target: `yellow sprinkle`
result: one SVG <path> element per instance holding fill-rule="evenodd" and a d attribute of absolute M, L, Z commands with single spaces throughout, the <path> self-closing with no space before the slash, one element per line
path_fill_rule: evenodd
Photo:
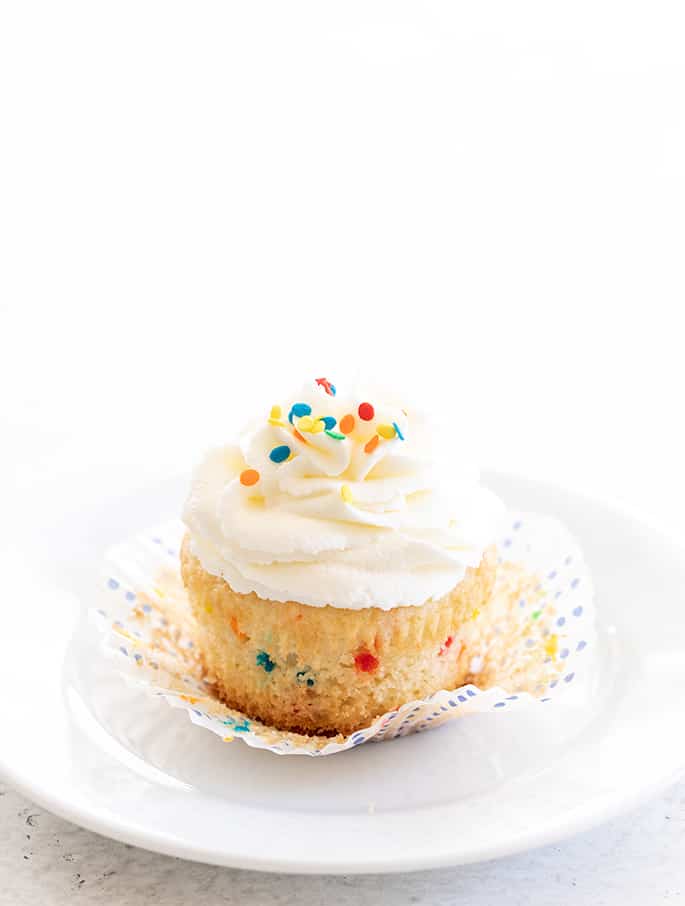
<path fill-rule="evenodd" d="M 271 417 L 268 420 L 269 424 L 276 426 L 283 427 L 287 427 L 284 421 Z"/>
<path fill-rule="evenodd" d="M 270 416 L 270 420 L 280 420 L 282 416 L 282 410 L 279 405 L 275 405 L 271 407 Z"/>
<path fill-rule="evenodd" d="M 310 416 L 306 415 L 300 418 L 297 423 L 298 430 L 304 431 L 311 432 L 315 423 L 314 419 Z"/>
<path fill-rule="evenodd" d="M 349 503 L 353 503 L 353 496 L 350 487 L 347 485 L 343 485 L 341 488 L 341 496 L 344 502 Z"/>
<path fill-rule="evenodd" d="M 549 636 L 545 643 L 545 651 L 550 657 L 555 658 L 558 650 L 558 636 L 555 634 Z"/>
<path fill-rule="evenodd" d="M 386 439 L 390 439 L 394 438 L 396 433 L 395 428 L 391 425 L 383 424 L 377 426 L 377 431 L 379 435 Z"/>
<path fill-rule="evenodd" d="M 322 420 L 318 419 L 313 422 L 313 424 L 310 430 L 312 434 L 316 434 L 322 432 L 325 428 L 325 424 Z"/>
<path fill-rule="evenodd" d="M 248 502 L 258 505 L 263 505 L 265 501 L 264 495 L 253 495 L 248 498 Z"/>
<path fill-rule="evenodd" d="M 223 741 L 227 743 L 230 743 L 234 741 L 234 737 L 232 736 L 225 736 L 227 737 L 223 737 Z"/>
<path fill-rule="evenodd" d="M 476 618 L 480 615 L 480 611 L 478 608 L 474 608 L 474 610 L 472 611 L 470 619 L 473 620 L 478 619 Z"/>
<path fill-rule="evenodd" d="M 198 698 L 183 694 L 181 695 L 180 696 L 181 700 L 185 701 L 191 704 L 194 704 L 198 702 Z"/>
<path fill-rule="evenodd" d="M 126 631 L 119 627 L 113 626 L 113 631 L 117 634 L 135 643 L 137 640 L 131 635 Z"/>
<path fill-rule="evenodd" d="M 164 592 L 159 586 L 155 586 L 153 590 L 158 597 L 161 598 L 165 597 L 165 593 Z"/>
<path fill-rule="evenodd" d="M 204 608 L 206 613 L 211 614 L 213 611 L 212 605 L 206 604 Z"/>

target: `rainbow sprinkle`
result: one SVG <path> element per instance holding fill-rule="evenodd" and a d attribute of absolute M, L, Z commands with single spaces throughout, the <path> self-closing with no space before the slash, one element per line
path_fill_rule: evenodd
<path fill-rule="evenodd" d="M 319 378 L 315 381 L 318 386 L 322 387 L 328 395 L 332 396 L 336 396 L 336 389 L 334 385 L 329 381 L 325 378 Z"/>
<path fill-rule="evenodd" d="M 327 431 L 331 431 L 335 427 L 336 423 L 336 419 L 331 416 L 324 416 L 326 417 L 321 417 L 317 420 L 323 423 Z"/>
<path fill-rule="evenodd" d="M 397 436 L 401 441 L 405 440 L 404 436 L 401 431 L 397 423 L 393 421 L 392 425 L 395 430 Z"/>
<path fill-rule="evenodd" d="M 393 425 L 381 424 L 383 425 L 378 425 L 377 430 L 378 434 L 385 439 L 391 439 L 395 437 L 395 429 Z"/>
<path fill-rule="evenodd" d="M 245 469 L 240 475 L 240 483 L 246 487 L 250 487 L 256 484 L 260 480 L 260 475 L 258 471 L 253 469 Z"/>
<path fill-rule="evenodd" d="M 294 403 L 287 418 L 292 425 L 294 417 L 300 418 L 311 415 L 311 406 L 305 403 Z"/>
<path fill-rule="evenodd" d="M 287 460 L 291 454 L 291 448 L 287 445 L 279 445 L 271 450 L 269 457 L 271 461 L 278 464 Z"/>
<path fill-rule="evenodd" d="M 344 502 L 350 504 L 353 502 L 353 497 L 351 489 L 348 485 L 343 485 L 341 488 L 341 496 Z"/>
<path fill-rule="evenodd" d="M 277 664 L 273 661 L 267 652 L 262 650 L 257 653 L 256 658 L 256 662 L 257 666 L 261 667 L 268 673 L 272 672 L 276 668 Z"/>
<path fill-rule="evenodd" d="M 347 414 L 341 419 L 339 427 L 342 433 L 347 435 L 351 433 L 354 429 L 355 425 L 355 417 L 351 414 Z"/>
<path fill-rule="evenodd" d="M 365 452 L 369 454 L 373 453 L 377 447 L 379 443 L 379 437 L 376 433 L 367 443 L 364 448 Z"/>
<path fill-rule="evenodd" d="M 326 435 L 336 440 L 345 440 L 345 435 L 331 430 L 325 430 Z"/>

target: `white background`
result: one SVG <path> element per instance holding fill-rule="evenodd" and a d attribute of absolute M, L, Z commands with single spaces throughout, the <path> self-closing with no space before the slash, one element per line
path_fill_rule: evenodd
<path fill-rule="evenodd" d="M 683 507 L 683 337 L 680 319 L 685 287 L 685 108 L 684 15 L 681 3 L 507 3 L 115 3 L 6 4 L 0 15 L 0 455 L 16 488 L 26 488 L 37 473 L 91 458 L 144 459 L 150 472 L 186 467 L 211 439 L 230 437 L 237 419 L 306 376 L 364 375 L 413 388 L 445 421 L 445 443 L 475 451 L 483 464 L 557 479 L 639 507 L 680 532 Z"/>

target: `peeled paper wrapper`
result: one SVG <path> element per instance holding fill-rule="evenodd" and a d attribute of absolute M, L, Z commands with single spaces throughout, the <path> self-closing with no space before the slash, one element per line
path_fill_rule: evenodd
<path fill-rule="evenodd" d="M 590 669 L 596 632 L 592 582 L 577 542 L 558 520 L 537 514 L 510 513 L 506 535 L 498 543 L 499 558 L 498 573 L 492 600 L 483 611 L 459 630 L 470 682 L 454 690 L 441 690 L 424 699 L 409 702 L 379 717 L 369 726 L 346 736 L 310 736 L 278 730 L 225 705 L 217 696 L 196 643 L 196 627 L 180 574 L 179 551 L 185 528 L 179 521 L 160 526 L 111 549 L 108 555 L 101 605 L 92 613 L 102 631 L 104 652 L 115 659 L 118 670 L 131 682 L 187 712 L 193 724 L 208 729 L 227 742 L 239 739 L 251 746 L 282 754 L 329 755 L 372 741 L 382 741 L 433 728 L 470 714 L 546 706 L 563 697 Z"/>

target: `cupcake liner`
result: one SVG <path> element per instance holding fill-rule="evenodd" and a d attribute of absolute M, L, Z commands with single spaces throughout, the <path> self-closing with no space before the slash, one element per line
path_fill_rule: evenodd
<path fill-rule="evenodd" d="M 382 741 L 430 729 L 467 714 L 508 711 L 578 698 L 572 691 L 590 676 L 595 636 L 595 619 L 592 582 L 578 545 L 559 521 L 543 515 L 511 513 L 507 532 L 498 544 L 500 564 L 493 599 L 485 612 L 468 623 L 462 654 L 471 682 L 453 690 L 442 690 L 422 700 L 408 702 L 348 736 L 311 736 L 277 730 L 224 705 L 217 697 L 196 645 L 194 620 L 179 571 L 179 550 L 185 529 L 180 521 L 163 525 L 109 550 L 100 606 L 91 613 L 102 632 L 104 652 L 115 661 L 117 669 L 130 682 L 186 711 L 193 723 L 212 731 L 227 743 L 239 739 L 254 747 L 282 754 L 329 755 L 372 741 Z"/>

